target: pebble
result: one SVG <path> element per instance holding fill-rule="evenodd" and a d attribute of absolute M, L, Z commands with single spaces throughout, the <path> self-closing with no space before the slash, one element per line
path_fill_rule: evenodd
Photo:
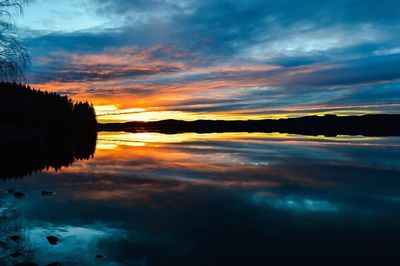
<path fill-rule="evenodd" d="M 44 196 L 51 196 L 57 194 L 55 192 L 49 191 L 41 191 L 41 195 Z"/>
<path fill-rule="evenodd" d="M 18 251 L 14 252 L 13 254 L 9 255 L 14 258 L 17 258 L 22 255 L 22 253 Z"/>
<path fill-rule="evenodd" d="M 59 241 L 59 238 L 55 236 L 47 236 L 46 238 L 51 245 L 57 245 Z"/>
<path fill-rule="evenodd" d="M 38 264 L 31 262 L 21 262 L 19 263 L 13 265 L 15 266 L 38 266 Z"/>
<path fill-rule="evenodd" d="M 21 241 L 22 239 L 20 236 L 14 235 L 10 237 L 11 240 L 15 242 Z"/>
<path fill-rule="evenodd" d="M 16 191 L 12 194 L 17 198 L 21 198 L 25 197 L 26 194 L 22 192 L 18 191 Z"/>

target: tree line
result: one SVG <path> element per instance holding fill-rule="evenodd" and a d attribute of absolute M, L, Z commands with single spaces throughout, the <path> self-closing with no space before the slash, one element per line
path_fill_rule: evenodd
<path fill-rule="evenodd" d="M 24 85 L 15 83 L 4 82 L 0 82 L 0 114 L 2 114 L 0 121 L 0 125 L 9 126 L 30 127 L 34 127 L 49 131 L 49 130 L 88 131 L 95 130 L 97 124 L 95 111 L 92 104 L 85 102 L 75 102 L 66 96 L 63 96 L 57 93 L 38 90 L 32 88 L 28 85 Z"/>
<path fill-rule="evenodd" d="M 85 102 L 74 102 L 69 98 L 56 93 L 37 90 L 29 86 L 14 83 L 0 82 L 0 142 L 2 149 L 0 160 L 1 167 L 0 172 L 0 179 L 14 178 L 27 176 L 39 171 L 51 168 L 57 170 L 70 165 L 77 160 L 89 160 L 95 153 L 97 137 L 97 124 L 95 111 L 92 104 Z"/>

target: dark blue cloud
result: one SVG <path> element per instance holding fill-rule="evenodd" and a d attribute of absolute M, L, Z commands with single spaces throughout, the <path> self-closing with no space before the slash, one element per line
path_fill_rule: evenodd
<path fill-rule="evenodd" d="M 374 1 L 352 1 L 344 0 L 324 2 L 318 1 L 258 1 L 234 1 L 230 0 L 208 1 L 180 1 L 172 3 L 168 1 L 150 1 L 145 3 L 141 1 L 135 2 L 123 0 L 113 1 L 103 1 L 93 0 L 94 7 L 98 7 L 99 13 L 106 16 L 125 18 L 125 27 L 134 35 L 138 33 L 150 42 L 176 43 L 186 47 L 207 52 L 213 55 L 219 54 L 230 55 L 257 43 L 270 43 L 276 40 L 283 40 L 294 34 L 309 34 L 319 30 L 326 30 L 329 36 L 331 30 L 344 31 L 344 34 L 349 33 L 348 28 L 354 29 L 353 33 L 368 34 L 368 29 L 363 32 L 362 28 L 369 28 L 388 33 L 394 33 L 398 28 L 400 9 L 397 1 L 385 1 L 385 3 L 378 3 Z M 353 36 L 356 40 L 358 36 Z"/>
<path fill-rule="evenodd" d="M 145 84 L 180 86 L 186 83 L 200 82 L 237 81 L 256 83 L 253 87 L 276 88 L 271 91 L 265 90 L 261 93 L 255 89 L 245 92 L 239 84 L 238 93 L 218 102 L 214 99 L 200 96 L 192 100 L 203 102 L 192 106 L 191 100 L 185 100 L 170 108 L 174 110 L 220 111 L 229 110 L 248 110 L 266 107 L 281 107 L 326 104 L 352 104 L 377 103 L 393 103 L 397 98 L 400 73 L 397 66 L 400 62 L 400 39 L 396 36 L 400 29 L 400 6 L 397 1 L 389 0 L 384 2 L 347 0 L 329 1 L 255 1 L 220 0 L 216 1 L 195 1 L 189 0 L 169 1 L 90 0 L 90 9 L 110 22 L 102 27 L 84 31 L 43 33 L 33 32 L 25 40 L 33 56 L 32 80 L 43 82 L 54 80 L 65 81 L 131 79 L 133 84 L 125 87 L 124 92 L 142 95 L 158 94 L 159 90 L 154 86 L 154 93 L 142 89 L 139 84 L 134 84 L 136 78 L 144 74 L 149 77 Z M 81 55 L 103 53 L 125 47 L 138 47 L 143 50 L 150 49 L 157 46 L 168 47 L 174 52 L 167 53 L 161 49 L 151 54 L 153 59 L 183 64 L 187 67 L 206 69 L 216 67 L 216 71 L 187 71 L 181 75 L 159 77 L 161 73 L 179 72 L 183 69 L 160 71 L 125 71 L 109 69 L 108 74 L 101 74 L 98 67 L 84 69 L 57 61 L 42 63 L 39 59 L 58 51 Z M 239 68 L 244 65 L 262 66 L 271 65 L 280 67 L 269 70 L 257 70 L 245 71 Z M 238 66 L 238 71 L 223 72 L 217 69 L 220 65 Z M 64 67 L 68 73 L 60 74 L 57 70 Z M 382 84 L 392 84 L 382 92 Z M 233 91 L 236 87 L 229 87 L 225 91 Z"/>
<path fill-rule="evenodd" d="M 99 32 L 84 32 L 62 33 L 64 32 L 46 33 L 37 32 L 31 37 L 25 38 L 25 43 L 29 48 L 33 56 L 44 56 L 53 51 L 63 51 L 81 53 L 94 53 L 99 52 L 108 47 L 121 46 L 127 45 L 131 43 L 129 39 L 124 37 L 126 34 L 116 31 L 101 31 Z"/>
<path fill-rule="evenodd" d="M 233 1 L 229 0 L 211 1 L 131 1 L 122 0 L 114 1 L 92 0 L 93 9 L 100 15 L 110 18 L 110 28 L 116 27 L 114 31 L 106 30 L 96 33 L 86 32 L 67 34 L 63 33 L 47 35 L 28 43 L 33 47 L 37 44 L 50 45 L 50 49 L 54 44 L 63 45 L 68 49 L 84 50 L 94 45 L 99 46 L 112 46 L 134 44 L 144 46 L 163 45 L 175 45 L 194 51 L 201 51 L 205 57 L 236 56 L 246 57 L 246 52 L 251 52 L 251 47 L 260 44 L 264 45 L 261 52 L 271 57 L 285 56 L 293 47 L 282 46 L 280 52 L 271 44 L 290 42 L 297 36 L 297 46 L 308 45 L 312 42 L 315 47 L 308 47 L 309 51 L 302 52 L 303 56 L 308 56 L 306 63 L 316 60 L 311 57 L 317 53 L 325 52 L 330 46 L 349 49 L 353 46 L 379 44 L 384 38 L 386 46 L 399 45 L 399 41 L 393 43 L 396 38 L 392 34 L 398 30 L 400 8 L 396 1 L 386 1 L 378 4 L 374 1 L 336 1 L 332 2 L 310 1 L 303 1 L 300 8 L 298 1 Z M 337 45 L 323 44 L 333 40 L 325 40 L 332 34 Z M 349 53 L 365 53 L 360 46 L 357 50 Z M 114 20 L 122 20 L 123 24 L 113 25 Z M 288 58 L 279 58 L 283 62 L 288 62 Z M 381 32 L 381 36 L 372 36 Z M 320 37 L 321 44 L 316 43 Z M 290 52 L 300 52 L 295 49 Z M 351 34 L 355 36 L 345 36 Z"/>

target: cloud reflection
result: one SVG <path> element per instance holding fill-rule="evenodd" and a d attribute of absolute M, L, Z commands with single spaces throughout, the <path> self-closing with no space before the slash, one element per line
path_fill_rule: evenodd
<path fill-rule="evenodd" d="M 400 237 L 398 207 L 400 156 L 398 147 L 400 138 L 371 138 L 342 136 L 338 138 L 308 137 L 280 134 L 206 134 L 172 135 L 101 133 L 93 160 L 78 162 L 59 172 L 49 170 L 18 181 L 6 181 L 6 187 L 23 187 L 27 197 L 13 200 L 24 206 L 16 212 L 23 217 L 25 230 L 31 234 L 33 250 L 37 251 L 37 261 L 44 262 L 53 258 L 75 263 L 81 258 L 90 266 L 93 261 L 93 254 L 100 253 L 106 256 L 105 265 L 211 265 L 216 264 L 263 265 L 267 262 L 276 265 L 291 265 L 295 261 L 303 261 L 318 265 L 323 264 L 327 258 L 339 265 L 361 261 L 378 262 L 377 257 L 348 251 L 356 247 L 370 254 L 379 254 L 378 258 L 396 259 L 389 254 L 396 254 L 395 238 Z M 51 233 L 62 237 L 59 246 L 49 247 L 44 236 Z M 43 188 L 58 192 L 55 196 L 43 198 L 40 193 Z"/>
<path fill-rule="evenodd" d="M 285 210 L 302 213 L 305 212 L 335 212 L 339 211 L 339 207 L 332 203 L 326 200 L 305 198 L 288 197 L 286 198 L 277 198 L 272 195 L 268 194 L 257 194 L 253 196 L 252 200 L 256 205 L 260 205 L 267 204 L 279 210 Z"/>

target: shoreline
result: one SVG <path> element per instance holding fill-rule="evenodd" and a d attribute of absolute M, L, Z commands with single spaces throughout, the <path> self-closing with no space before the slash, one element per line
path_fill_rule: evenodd
<path fill-rule="evenodd" d="M 377 114 L 375 115 L 349 116 L 337 116 L 333 115 L 317 116 L 311 116 L 274 120 L 270 119 L 260 120 L 247 120 L 235 121 L 213 120 L 181 121 L 183 120 L 165 120 L 150 122 L 135 122 L 100 124 L 97 125 L 98 132 L 102 131 L 109 132 L 121 131 L 130 132 L 155 132 L 167 134 L 190 133 L 223 133 L 227 132 L 270 133 L 283 133 L 314 136 L 318 135 L 331 136 L 345 135 L 382 136 L 400 136 L 400 115 L 396 114 Z"/>

